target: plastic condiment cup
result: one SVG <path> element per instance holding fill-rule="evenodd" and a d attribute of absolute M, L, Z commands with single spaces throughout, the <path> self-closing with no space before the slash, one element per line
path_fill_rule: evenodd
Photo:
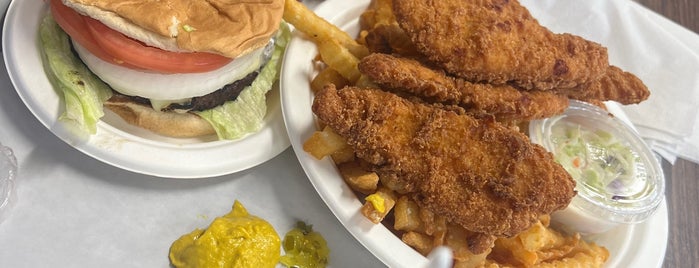
<path fill-rule="evenodd" d="M 0 143 L 0 223 L 5 220 L 9 213 L 9 211 L 13 205 L 15 199 L 14 196 L 15 181 L 17 170 L 17 162 L 12 150 L 8 147 L 4 146 Z"/>
<path fill-rule="evenodd" d="M 565 138 L 553 134 L 555 128 L 575 126 L 576 130 L 610 135 L 615 142 L 630 150 L 624 150 L 635 160 L 623 169 L 626 174 L 623 183 L 616 179 L 602 187 L 595 187 L 583 178 L 582 172 L 571 172 L 572 167 L 562 163 L 576 181 L 576 195 L 566 209 L 552 213 L 552 221 L 559 224 L 566 231 L 587 234 L 603 233 L 621 224 L 633 224 L 643 222 L 655 212 L 664 198 L 665 180 L 659 161 L 633 128 L 602 108 L 583 102 L 571 100 L 570 106 L 563 114 L 549 118 L 530 122 L 529 135 L 533 142 L 541 145 L 553 154 L 557 161 L 563 161 L 564 152 L 557 152 L 556 148 Z M 600 149 L 595 142 L 584 142 L 585 152 L 597 155 Z M 584 164 L 595 164 L 606 165 L 607 160 L 600 160 L 599 162 L 589 161 Z M 613 159 L 613 157 L 601 157 L 597 159 Z M 576 167 L 581 170 L 590 166 Z"/>

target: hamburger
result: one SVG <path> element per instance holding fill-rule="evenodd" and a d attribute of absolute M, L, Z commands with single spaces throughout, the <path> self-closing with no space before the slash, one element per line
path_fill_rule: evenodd
<path fill-rule="evenodd" d="M 178 137 L 193 137 L 215 134 L 224 139 L 235 139 L 260 128 L 266 109 L 265 95 L 277 79 L 280 56 L 288 38 L 288 29 L 282 21 L 284 0 L 219 0 L 215 1 L 193 0 L 50 0 L 50 16 L 70 39 L 72 51 L 89 70 L 112 90 L 112 95 L 101 103 L 129 123 L 165 136 Z M 53 71 L 54 76 L 60 76 L 59 72 Z"/>

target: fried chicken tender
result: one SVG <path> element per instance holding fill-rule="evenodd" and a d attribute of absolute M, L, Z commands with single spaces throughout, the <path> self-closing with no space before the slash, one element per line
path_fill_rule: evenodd
<path fill-rule="evenodd" d="M 646 85 L 637 77 L 633 74 L 625 71 L 615 66 L 609 66 L 605 74 L 599 79 L 585 85 L 580 86 L 577 88 L 559 91 L 570 98 L 593 103 L 607 101 L 615 101 L 625 105 L 632 104 L 637 104 L 645 100 L 650 96 L 650 92 Z"/>
<path fill-rule="evenodd" d="M 384 54 L 372 54 L 362 59 L 358 67 L 361 72 L 366 75 L 374 82 L 385 88 L 389 88 L 396 91 L 406 92 L 429 101 L 457 105 L 464 108 L 466 112 L 476 117 L 492 115 L 499 121 L 524 120 L 542 119 L 560 114 L 567 108 L 569 103 L 567 97 L 548 91 L 520 91 L 508 85 L 497 85 L 473 83 L 448 76 L 442 72 L 431 69 L 412 59 L 400 58 Z"/>
<path fill-rule="evenodd" d="M 397 22 L 414 43 L 418 51 L 450 74 L 475 82 L 482 82 L 498 84 L 510 84 L 526 89 L 550 90 L 556 88 L 571 88 L 591 82 L 603 76 L 609 65 L 606 47 L 571 34 L 555 34 L 543 26 L 516 0 L 451 0 L 435 1 L 413 0 L 393 0 L 393 9 Z"/>
<path fill-rule="evenodd" d="M 384 24 L 378 25 L 368 31 L 365 37 L 366 46 L 370 52 L 388 54 L 398 54 L 403 57 L 416 58 L 424 58 L 417 50 L 410 39 L 398 25 L 395 23 L 393 24 Z"/>
<path fill-rule="evenodd" d="M 528 228 L 541 216 L 566 207 L 575 194 L 575 182 L 544 148 L 531 143 L 526 135 L 492 120 L 480 120 L 427 104 L 417 103 L 382 90 L 351 87 L 338 90 L 331 84 L 316 94 L 312 109 L 321 121 L 347 140 L 359 158 L 371 164 L 372 170 L 400 192 L 409 194 L 420 205 L 472 232 L 498 236 L 512 236 Z"/>

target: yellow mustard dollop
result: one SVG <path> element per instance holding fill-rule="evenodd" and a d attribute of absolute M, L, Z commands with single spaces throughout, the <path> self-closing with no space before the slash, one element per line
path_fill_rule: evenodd
<path fill-rule="evenodd" d="M 379 212 L 380 213 L 384 213 L 386 209 L 385 206 L 385 199 L 379 194 L 375 193 L 366 197 L 365 200 L 371 203 L 375 210 Z"/>
<path fill-rule="evenodd" d="M 206 230 L 197 229 L 190 233 L 182 236 L 171 245 L 169 256 L 172 266 L 179 267 L 275 267 L 280 257 L 280 238 L 272 226 L 266 221 L 248 213 L 241 203 L 236 200 L 231 212 L 221 217 L 216 218 Z"/>

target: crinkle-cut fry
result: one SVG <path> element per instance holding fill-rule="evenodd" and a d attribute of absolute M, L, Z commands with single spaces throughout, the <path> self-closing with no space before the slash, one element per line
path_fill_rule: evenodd
<path fill-rule="evenodd" d="M 354 55 L 359 58 L 361 58 L 369 54 L 366 47 L 362 46 L 347 33 L 331 23 L 320 17 L 302 3 L 296 0 L 286 0 L 283 18 L 285 21 L 291 24 L 298 30 L 304 33 L 315 41 L 326 39 L 331 39 L 335 40 L 344 47 L 348 49 Z"/>
<path fill-rule="evenodd" d="M 338 165 L 339 172 L 344 180 L 352 189 L 356 191 L 367 195 L 376 192 L 378 185 L 379 180 L 377 174 L 373 172 L 365 170 L 357 161 L 343 163 Z"/>
<path fill-rule="evenodd" d="M 360 207 L 360 212 L 368 219 L 375 224 L 379 224 L 391 211 L 395 205 L 396 199 L 395 193 L 391 190 L 387 188 L 383 187 L 379 187 L 375 193 L 371 194 L 365 198 L 365 202 L 361 208 Z"/>
<path fill-rule="evenodd" d="M 317 159 L 321 159 L 324 157 L 344 148 L 348 147 L 348 145 L 344 138 L 340 136 L 327 126 L 321 131 L 315 131 L 310 138 L 305 141 L 303 145 L 303 149 Z"/>
<path fill-rule="evenodd" d="M 410 231 L 412 232 L 407 232 L 402 235 L 401 240 L 405 243 L 413 248 L 421 254 L 425 256 L 431 252 L 433 248 L 432 239 L 431 237 L 425 234 L 420 233 Z"/>
<path fill-rule="evenodd" d="M 511 266 L 502 265 L 498 263 L 494 262 L 490 260 L 486 260 L 484 263 L 476 267 L 481 268 L 506 268 L 504 267 L 510 268 Z M 454 263 L 454 268 L 468 268 L 470 267 L 463 266 L 459 266 L 459 262 L 458 261 Z"/>
<path fill-rule="evenodd" d="M 325 85 L 330 84 L 334 84 L 336 88 L 342 88 L 349 85 L 349 81 L 340 74 L 333 68 L 325 68 L 318 73 L 311 81 L 310 86 L 313 93 L 320 91 Z"/>
<path fill-rule="evenodd" d="M 511 238 L 500 238 L 496 240 L 492 253 L 489 258 L 499 264 L 528 267 L 599 267 L 603 266 L 609 256 L 609 252 L 605 248 L 592 243 L 585 242 L 577 233 L 569 236 L 568 237 L 547 226 L 550 219 L 542 218 L 539 222 L 527 230 Z"/>
<path fill-rule="evenodd" d="M 537 251 L 536 253 L 538 257 L 538 263 L 543 263 L 548 262 L 554 260 L 560 259 L 570 254 L 575 250 L 578 245 L 579 239 L 571 239 L 569 243 L 556 247 L 541 251 Z"/>
<path fill-rule="evenodd" d="M 552 248 L 560 247 L 566 243 L 568 239 L 559 233 L 552 229 L 547 227 L 540 221 L 539 221 L 528 229 L 517 235 L 516 238 L 521 241 L 521 244 L 524 249 L 532 252 L 536 251 L 540 251 Z"/>
<path fill-rule="evenodd" d="M 588 252 L 579 252 L 570 257 L 562 258 L 564 259 L 555 260 L 550 262 L 540 263 L 531 267 L 540 268 L 588 268 L 603 267 L 607 259 L 608 259 L 609 253 L 605 248 L 601 247 L 594 247 Z"/>
<path fill-rule="evenodd" d="M 353 84 L 360 78 L 361 74 L 358 69 L 359 59 L 355 56 L 345 47 L 333 39 L 321 39 L 317 41 L 317 46 L 322 59 L 329 67 L 335 70 L 352 84 Z"/>
<path fill-rule="evenodd" d="M 581 239 L 579 234 L 575 234 L 570 240 L 572 241 L 561 247 L 561 251 L 563 251 L 565 246 L 569 246 L 573 248 L 566 254 L 559 253 L 561 256 L 538 264 L 534 267 L 602 267 L 609 257 L 609 250 L 594 243 L 589 243 Z"/>
<path fill-rule="evenodd" d="M 499 238 L 495 241 L 495 245 L 493 249 L 495 253 L 492 257 L 496 258 L 498 262 L 504 263 L 512 265 L 523 266 L 527 267 L 535 264 L 538 262 L 539 258 L 536 252 L 525 249 L 520 240 L 516 236 L 509 238 Z"/>
<path fill-rule="evenodd" d="M 407 196 L 404 195 L 399 197 L 394 208 L 394 229 L 402 231 L 418 231 L 422 230 L 422 222 L 420 219 L 420 208 L 417 203 L 412 200 Z"/>
<path fill-rule="evenodd" d="M 566 237 L 554 230 L 545 226 L 548 224 L 548 218 L 542 218 L 541 220 L 528 229 L 510 238 L 500 238 L 496 240 L 494 251 L 497 253 L 492 257 L 509 264 L 528 266 L 554 259 L 563 257 L 570 252 L 577 245 L 580 240 L 579 234 Z"/>

